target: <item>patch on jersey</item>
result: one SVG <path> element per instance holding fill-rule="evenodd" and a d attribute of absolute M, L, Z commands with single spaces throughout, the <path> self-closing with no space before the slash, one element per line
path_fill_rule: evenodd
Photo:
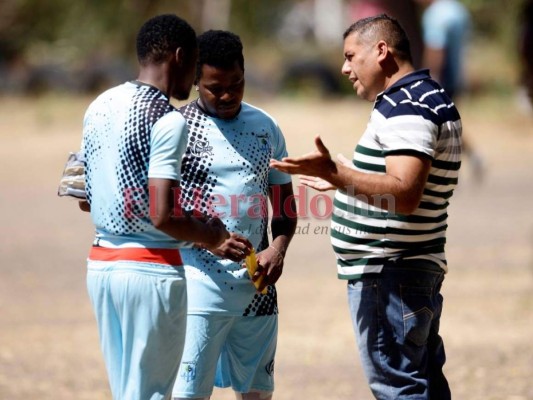
<path fill-rule="evenodd" d="M 206 139 L 197 139 L 193 144 L 190 149 L 192 155 L 199 157 L 202 157 L 213 156 L 213 147 L 209 145 L 209 141 Z"/>
<path fill-rule="evenodd" d="M 183 378 L 186 382 L 190 382 L 196 378 L 196 363 L 194 362 L 182 362 L 181 364 L 180 373 L 180 377 Z"/>
<path fill-rule="evenodd" d="M 260 133 L 262 134 L 257 134 L 257 138 L 260 144 L 260 148 L 265 152 L 270 153 L 271 151 L 271 145 L 269 139 L 269 137 L 267 133 Z"/>

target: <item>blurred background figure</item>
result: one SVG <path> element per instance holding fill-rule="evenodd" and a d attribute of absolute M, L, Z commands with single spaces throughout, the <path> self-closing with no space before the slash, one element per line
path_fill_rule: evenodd
<path fill-rule="evenodd" d="M 315 92 L 324 97 L 339 96 L 342 92 L 342 85 L 336 64 L 331 61 L 334 54 L 340 54 L 342 33 L 347 21 L 345 10 L 345 4 L 343 0 L 300 0 L 288 3 L 282 9 L 280 16 L 280 24 L 276 33 L 279 46 L 285 52 L 290 55 L 299 55 L 285 57 L 282 63 L 278 91 L 284 91 L 288 90 L 294 92 L 305 90 L 305 93 Z"/>
<path fill-rule="evenodd" d="M 320 46 L 328 47 L 332 45 L 339 46 L 340 39 L 342 36 L 345 19 L 344 5 L 342 0 L 300 0 L 292 3 L 285 13 L 278 34 L 278 38 L 282 44 L 289 46 L 292 45 L 297 46 L 303 42 L 309 40 L 316 42 Z"/>
<path fill-rule="evenodd" d="M 282 68 L 282 74 L 279 85 L 279 90 L 294 90 L 298 87 L 308 86 L 315 86 L 314 90 L 323 96 L 331 96 L 351 93 L 352 88 L 339 78 L 338 68 L 334 61 L 342 51 L 341 44 L 342 33 L 345 27 L 360 19 L 384 13 L 396 18 L 403 26 L 410 39 L 414 66 L 419 69 L 422 60 L 423 44 L 419 18 L 414 0 L 299 0 L 287 3 L 280 18 L 281 22 L 276 35 L 281 49 L 285 50 L 288 54 Z M 295 59 L 289 55 L 299 54 Z"/>
<path fill-rule="evenodd" d="M 458 97 L 462 94 L 465 88 L 464 69 L 464 61 L 467 44 L 471 29 L 471 20 L 470 13 L 462 3 L 457 0 L 415 0 L 423 7 L 422 20 L 422 29 L 424 46 L 423 57 L 423 66 L 430 69 L 431 76 L 439 82 L 451 98 L 456 102 Z M 483 158 L 475 148 L 463 131 L 463 150 L 468 160 L 471 172 L 475 182 L 481 182 L 485 172 L 485 162 Z"/>
<path fill-rule="evenodd" d="M 339 74 L 336 61 L 342 53 L 341 29 L 358 19 L 384 12 L 399 20 L 410 38 L 415 69 L 422 67 L 423 47 L 419 0 L 272 0 L 268 2 L 254 2 L 230 0 L 185 0 L 178 2 L 172 0 L 84 2 L 74 2 L 67 0 L 8 0 L 0 2 L 0 94 L 45 94 L 49 91 L 67 93 L 98 93 L 105 88 L 135 77 L 137 60 L 133 57 L 127 45 L 135 36 L 134 28 L 156 13 L 172 11 L 184 16 L 199 31 L 210 29 L 235 30 L 243 36 L 250 65 L 255 66 L 246 72 L 250 92 L 265 95 L 294 95 L 303 90 L 306 97 L 351 96 L 351 88 Z M 518 81 L 516 77 L 501 71 L 506 68 L 518 74 L 519 63 L 516 56 L 519 14 L 526 28 L 526 15 L 530 15 L 523 3 L 531 4 L 529 0 L 512 1 L 496 0 L 489 2 L 481 0 L 468 0 L 469 10 L 475 14 L 475 38 L 484 42 L 481 46 L 477 45 L 468 69 L 474 69 L 493 55 L 485 49 L 493 50 L 504 58 L 487 70 L 482 65 L 483 72 L 468 84 L 469 88 L 496 91 L 499 96 Z M 533 48 L 521 39 L 523 52 Z M 514 54 L 503 55 L 503 49 L 513 50 Z M 520 38 L 529 37 L 524 27 Z M 471 90 L 469 95 L 477 95 L 482 92 Z"/>
<path fill-rule="evenodd" d="M 423 59 L 423 64 L 430 69 L 433 77 L 439 81 L 450 97 L 455 98 L 464 88 L 464 54 L 471 28 L 470 13 L 458 0 L 416 0 L 425 7 L 422 16 L 423 39 L 425 45 Z"/>
<path fill-rule="evenodd" d="M 523 4 L 522 11 L 519 15 L 519 29 L 518 33 L 520 65 L 520 82 L 521 104 L 523 108 L 530 112 L 533 112 L 533 0 L 526 0 Z"/>

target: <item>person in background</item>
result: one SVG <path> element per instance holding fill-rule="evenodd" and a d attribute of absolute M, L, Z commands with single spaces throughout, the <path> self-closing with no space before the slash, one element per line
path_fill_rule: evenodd
<path fill-rule="evenodd" d="M 457 101 L 465 89 L 465 53 L 471 29 L 471 19 L 470 14 L 466 7 L 458 0 L 415 0 L 423 7 L 422 20 L 422 29 L 424 45 L 423 60 L 423 66 L 429 69 L 431 74 L 442 86 L 453 100 Z M 475 182 L 479 182 L 483 180 L 486 168 L 485 161 L 470 139 L 463 134 L 463 150 L 468 159 Z"/>
<path fill-rule="evenodd" d="M 88 258 L 87 287 L 98 325 L 100 339 L 113 399 L 120 400 L 146 400 L 169 399 L 183 350 L 186 325 L 186 280 L 179 249 L 183 242 L 199 242 L 208 248 L 217 248 L 229 235 L 221 221 L 215 217 L 207 222 L 183 212 L 172 195 L 179 186 L 181 158 L 187 142 L 187 125 L 182 115 L 169 103 L 170 97 L 183 100 L 188 98 L 193 83 L 197 50 L 196 34 L 185 20 L 167 13 L 148 20 L 141 28 L 137 36 L 137 52 L 140 68 L 138 79 L 107 90 L 91 103 L 86 112 L 83 125 L 82 153 L 85 159 L 86 199 L 79 206 L 85 211 L 90 211 L 97 234 Z"/>
<path fill-rule="evenodd" d="M 519 42 L 518 50 L 521 62 L 520 81 L 521 88 L 525 93 L 525 100 L 529 106 L 524 107 L 533 112 L 533 0 L 525 0 L 522 7 L 522 11 L 520 14 L 518 43 Z"/>
<path fill-rule="evenodd" d="M 445 250 L 448 204 L 458 180 L 461 151 L 461 119 L 456 107 L 441 86 L 431 78 L 427 70 L 415 70 L 412 64 L 409 40 L 398 21 L 384 14 L 359 20 L 344 32 L 344 62 L 341 72 L 347 76 L 358 96 L 374 103 L 367 128 L 355 148 L 353 161 L 340 156 L 335 162 L 319 136 L 315 138 L 316 150 L 303 156 L 271 160 L 271 167 L 290 174 L 302 174 L 299 182 L 321 191 L 336 189 L 331 228 L 331 242 L 336 255 L 338 277 L 347 281 L 350 309 L 362 363 L 370 388 L 377 399 L 451 399 L 450 389 L 442 369 L 445 362 L 444 345 L 439 330 L 443 301 L 440 291 L 447 268 Z"/>
<path fill-rule="evenodd" d="M 188 285 L 188 313 L 185 349 L 173 392 L 173 399 L 209 399 L 215 386 L 232 388 L 240 400 L 267 400 L 272 398 L 274 387 L 274 366 L 278 329 L 278 313 L 276 283 L 282 274 L 285 254 L 296 228 L 296 212 L 290 175 L 269 168 L 270 158 L 280 159 L 287 155 L 284 137 L 275 120 L 265 112 L 243 101 L 245 84 L 243 48 L 240 38 L 229 31 L 209 30 L 198 37 L 199 57 L 197 65 L 196 88 L 200 98 L 180 108 L 190 130 L 189 140 L 182 164 L 182 203 L 188 205 L 190 211 L 209 216 L 219 216 L 232 234 L 218 249 L 206 249 L 200 246 L 182 251 Z M 258 272 L 252 277 L 258 284 L 257 290 L 242 262 L 253 252 L 257 252 Z M 271 224 L 272 242 L 268 237 L 268 204 L 269 198 L 273 211 Z"/>

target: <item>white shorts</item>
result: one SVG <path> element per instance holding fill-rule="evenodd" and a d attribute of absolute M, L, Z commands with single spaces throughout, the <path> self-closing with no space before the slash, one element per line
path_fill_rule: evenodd
<path fill-rule="evenodd" d="M 187 329 L 184 353 L 174 387 L 173 398 L 201 398 L 208 397 L 212 394 L 213 386 L 222 387 L 232 387 L 236 392 L 247 393 L 254 390 L 259 391 L 274 392 L 274 359 L 276 350 L 278 323 L 277 315 L 245 317 L 213 314 L 209 315 L 187 315 Z"/>
<path fill-rule="evenodd" d="M 182 267 L 127 261 L 119 261 L 105 262 L 88 260 L 87 286 L 98 324 L 101 348 L 103 353 L 112 394 L 114 399 L 142 400 L 157 400 L 169 398 L 182 354 L 185 336 L 187 299 L 185 274 Z"/>

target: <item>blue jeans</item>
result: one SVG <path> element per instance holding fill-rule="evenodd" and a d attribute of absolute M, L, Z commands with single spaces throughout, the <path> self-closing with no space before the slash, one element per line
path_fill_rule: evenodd
<path fill-rule="evenodd" d="M 378 277 L 357 279 L 348 282 L 348 297 L 353 324 L 357 339 L 362 365 L 375 399 L 388 400 L 408 399 L 413 400 L 444 400 L 451 399 L 450 389 L 442 371 L 445 360 L 444 344 L 438 333 L 443 300 L 440 291 L 445 274 L 434 262 L 423 260 L 387 261 L 382 272 Z"/>

